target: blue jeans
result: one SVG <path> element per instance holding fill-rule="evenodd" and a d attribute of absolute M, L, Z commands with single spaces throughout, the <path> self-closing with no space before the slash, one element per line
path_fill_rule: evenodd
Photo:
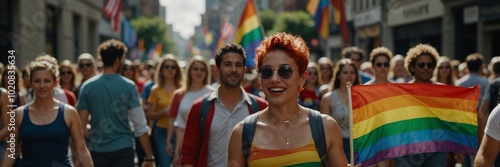
<path fill-rule="evenodd" d="M 424 153 L 412 155 L 409 155 L 401 157 L 395 158 L 395 166 L 398 167 L 415 167 L 419 166 L 426 167 L 446 167 L 446 161 L 447 153 L 445 152 L 437 152 L 435 153 Z"/>
<path fill-rule="evenodd" d="M 170 167 L 173 161 L 173 156 L 171 156 L 167 153 L 166 148 L 167 129 L 166 128 L 156 127 L 154 134 L 155 141 L 157 150 L 157 159 L 159 162 L 159 167 Z M 174 149 L 175 145 L 175 136 L 176 135 L 172 136 L 172 141 L 171 139 L 170 143 Z"/>

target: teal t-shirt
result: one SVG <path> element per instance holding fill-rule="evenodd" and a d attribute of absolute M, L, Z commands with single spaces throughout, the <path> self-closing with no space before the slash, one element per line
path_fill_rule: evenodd
<path fill-rule="evenodd" d="M 81 109 L 88 110 L 91 116 L 91 125 L 89 151 L 97 152 L 110 152 L 133 147 L 133 133 L 129 124 L 128 114 L 130 109 L 140 106 L 137 89 L 134 82 L 118 74 L 103 74 L 91 78 L 84 83 L 80 91 L 77 105 L 77 109 Z"/>

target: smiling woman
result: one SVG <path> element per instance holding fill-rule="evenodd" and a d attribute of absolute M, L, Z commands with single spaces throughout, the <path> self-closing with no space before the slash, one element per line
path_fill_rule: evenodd
<path fill-rule="evenodd" d="M 53 94 L 54 89 L 58 84 L 58 70 L 50 63 L 46 61 L 36 61 L 31 63 L 30 68 L 30 83 L 35 94 L 34 101 L 16 109 L 16 122 L 15 141 L 15 150 L 20 150 L 19 147 L 21 142 L 22 155 L 21 164 L 28 166 L 49 166 L 55 163 L 65 166 L 71 166 L 68 153 L 69 141 L 73 141 L 74 147 L 75 155 L 82 166 L 93 166 L 92 160 L 83 138 L 83 133 L 81 129 L 80 119 L 75 108 L 54 99 Z M 15 159 L 8 157 L 6 153 L 3 158 L 1 166 L 13 166 Z M 16 151 L 16 155 L 20 152 Z M 45 150 L 52 150 L 48 152 Z"/>
<path fill-rule="evenodd" d="M 342 141 L 339 128 L 335 120 L 327 115 L 323 115 L 316 111 L 299 105 L 297 99 L 308 77 L 307 67 L 309 60 L 309 50 L 305 42 L 302 38 L 285 33 L 279 33 L 265 39 L 256 50 L 257 54 L 256 60 L 263 91 L 269 103 L 269 107 L 255 114 L 248 116 L 244 121 L 236 125 L 232 132 L 229 144 L 229 153 L 228 166 L 280 166 L 303 165 L 307 164 L 311 166 L 346 166 L 347 162 L 342 150 Z"/>

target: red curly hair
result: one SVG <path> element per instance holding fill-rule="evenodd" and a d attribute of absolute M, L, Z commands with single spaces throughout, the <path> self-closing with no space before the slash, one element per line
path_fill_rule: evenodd
<path fill-rule="evenodd" d="M 302 74 L 306 71 L 309 60 L 309 49 L 305 41 L 301 37 L 282 32 L 280 32 L 263 40 L 260 45 L 256 49 L 256 55 L 255 59 L 257 67 L 258 68 L 262 66 L 262 59 L 266 56 L 268 52 L 275 50 L 281 50 L 287 53 L 289 57 L 293 58 L 298 67 L 299 73 Z"/>

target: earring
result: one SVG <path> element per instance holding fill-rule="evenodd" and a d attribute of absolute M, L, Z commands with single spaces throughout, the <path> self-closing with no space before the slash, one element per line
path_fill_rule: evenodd
<path fill-rule="evenodd" d="M 298 91 L 300 92 L 304 90 L 304 88 L 301 84 L 301 87 L 300 85 Z"/>

